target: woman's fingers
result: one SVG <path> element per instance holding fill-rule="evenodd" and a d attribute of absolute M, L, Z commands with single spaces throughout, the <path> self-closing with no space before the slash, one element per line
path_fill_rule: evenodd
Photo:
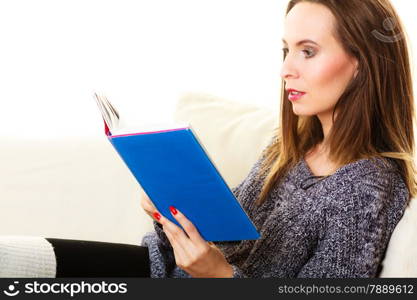
<path fill-rule="evenodd" d="M 158 211 L 157 210 L 148 196 L 143 192 L 141 192 L 140 198 L 140 203 L 142 208 L 149 216 L 153 217 L 153 214 Z"/>
<path fill-rule="evenodd" d="M 165 231 L 165 227 L 163 227 L 164 229 L 164 231 L 170 243 L 173 248 L 174 255 L 176 262 L 176 263 L 179 267 L 185 260 L 187 256 L 186 251 L 183 246 L 179 243 L 177 241 L 171 234 L 170 231 L 166 230 Z"/>
<path fill-rule="evenodd" d="M 170 207 L 171 212 L 174 217 L 182 227 L 178 226 L 173 222 L 158 213 L 155 213 L 155 219 L 161 224 L 166 235 L 172 246 L 177 266 L 182 269 L 193 277 L 230 277 L 231 267 L 220 250 L 216 247 L 214 243 L 207 242 L 202 238 L 194 224 L 179 211 L 173 207 Z"/>
<path fill-rule="evenodd" d="M 179 245 L 186 251 L 190 250 L 192 251 L 194 247 L 193 246 L 192 242 L 187 236 L 183 229 L 182 229 L 174 223 L 157 212 L 154 216 L 155 218 L 163 227 L 164 232 L 168 235 L 170 235 L 171 239 L 172 240 Z"/>
<path fill-rule="evenodd" d="M 201 236 L 197 229 L 192 222 L 185 217 L 179 210 L 172 206 L 171 205 L 170 210 L 175 219 L 179 222 L 184 230 L 192 241 L 196 244 L 206 244 L 206 242 Z"/>
<path fill-rule="evenodd" d="M 147 201 L 142 201 L 141 204 L 142 207 L 148 215 L 152 216 L 154 213 L 155 211 L 156 213 L 156 208 Z"/>

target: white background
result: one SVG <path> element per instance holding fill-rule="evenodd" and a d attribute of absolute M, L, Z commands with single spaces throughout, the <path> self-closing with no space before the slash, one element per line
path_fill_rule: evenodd
<path fill-rule="evenodd" d="M 0 137 L 34 138 L 38 139 L 74 136 L 102 136 L 102 122 L 92 96 L 93 91 L 105 92 L 126 118 L 160 121 L 170 119 L 176 101 L 181 94 L 189 91 L 204 92 L 238 101 L 254 103 L 275 108 L 279 103 L 282 24 L 287 1 L 281 0 L 70 0 L 0 0 L 0 7 Z M 417 40 L 417 25 L 413 6 L 417 2 L 406 0 L 392 0 L 404 22 L 412 43 Z"/>

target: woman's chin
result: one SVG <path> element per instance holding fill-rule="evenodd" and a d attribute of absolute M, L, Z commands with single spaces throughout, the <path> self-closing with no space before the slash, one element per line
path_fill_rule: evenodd
<path fill-rule="evenodd" d="M 293 104 L 293 113 L 298 116 L 310 116 L 314 115 L 314 114 L 308 111 L 306 111 L 299 106 L 301 105 Z"/>

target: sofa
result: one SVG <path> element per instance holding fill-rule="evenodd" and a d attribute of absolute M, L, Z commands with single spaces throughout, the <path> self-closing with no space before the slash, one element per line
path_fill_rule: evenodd
<path fill-rule="evenodd" d="M 103 134 L 95 137 L 83 138 L 65 138 L 58 140 L 33 140 L 3 139 L 2 148 L 2 167 L 0 171 L 0 262 L 0 277 L 53 277 L 53 251 L 44 237 L 98 241 L 138 245 L 144 233 L 153 230 L 152 221 L 140 208 L 140 187 Z M 179 122 L 189 122 L 197 134 L 227 183 L 232 188 L 243 180 L 256 160 L 270 140 L 277 125 L 277 110 L 246 103 L 242 103 L 203 93 L 186 93 L 178 99 L 174 117 Z M 417 201 L 413 199 L 391 237 L 383 264 L 381 277 L 417 277 Z M 19 268 L 19 257 L 16 253 L 32 253 L 27 259 L 31 267 L 25 269 Z"/>

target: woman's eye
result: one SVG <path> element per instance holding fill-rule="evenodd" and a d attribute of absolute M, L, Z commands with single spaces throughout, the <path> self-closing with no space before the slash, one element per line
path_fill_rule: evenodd
<path fill-rule="evenodd" d="M 305 54 L 306 58 L 310 58 L 314 56 L 315 55 L 315 51 L 312 49 L 309 48 L 302 51 L 306 54 L 306 56 Z"/>
<path fill-rule="evenodd" d="M 304 53 L 304 54 L 306 58 L 310 58 L 314 56 L 316 54 L 314 50 L 315 49 L 307 48 L 301 51 Z M 282 49 L 284 56 L 285 57 L 286 57 L 289 51 L 289 49 L 287 48 L 282 48 Z"/>

